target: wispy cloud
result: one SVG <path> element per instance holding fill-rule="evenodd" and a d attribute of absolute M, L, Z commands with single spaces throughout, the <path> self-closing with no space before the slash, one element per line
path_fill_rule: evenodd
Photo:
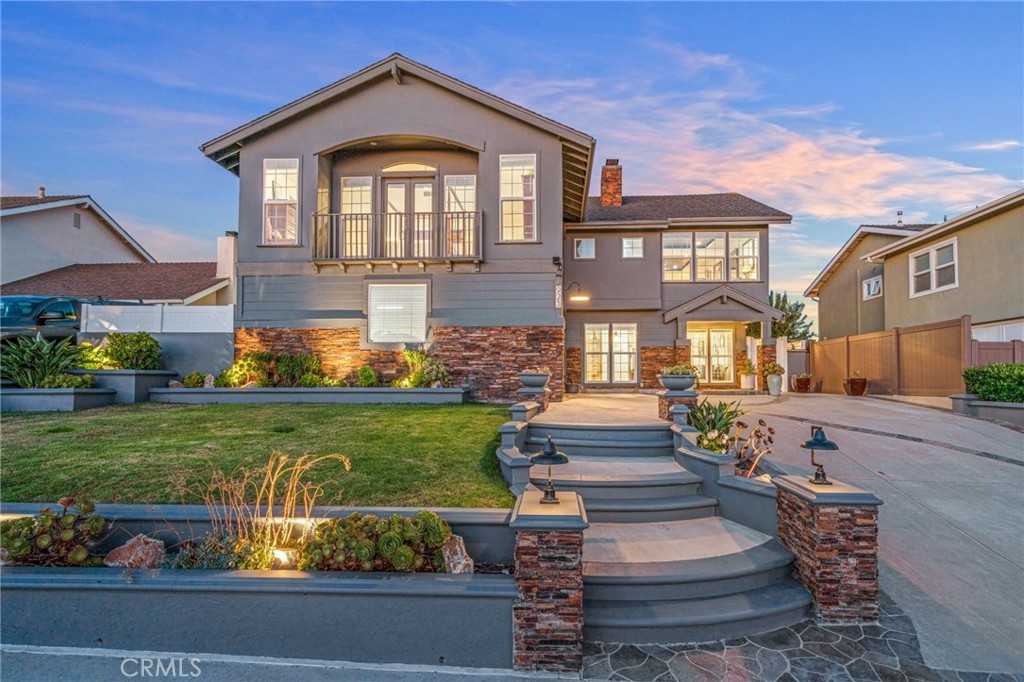
<path fill-rule="evenodd" d="M 968 144 L 956 148 L 961 151 L 1004 151 L 1024 147 L 1024 143 L 1019 140 L 995 140 Z"/>
<path fill-rule="evenodd" d="M 116 219 L 137 241 L 160 262 L 209 261 L 216 260 L 216 244 L 213 238 L 203 239 L 188 235 L 142 218 L 118 215 Z"/>

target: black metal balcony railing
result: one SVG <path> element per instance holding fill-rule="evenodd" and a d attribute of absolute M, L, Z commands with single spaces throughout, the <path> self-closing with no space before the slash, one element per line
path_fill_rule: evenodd
<path fill-rule="evenodd" d="M 319 262 L 425 260 L 481 260 L 481 217 L 479 212 L 432 212 L 421 213 L 313 214 L 312 259 Z"/>

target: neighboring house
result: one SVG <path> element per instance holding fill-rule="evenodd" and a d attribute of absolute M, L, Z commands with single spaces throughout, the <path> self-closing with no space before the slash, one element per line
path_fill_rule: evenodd
<path fill-rule="evenodd" d="M 954 218 L 875 250 L 863 257 L 866 264 L 881 264 L 884 269 L 885 286 L 883 295 L 885 329 L 931 323 L 971 315 L 972 337 L 979 341 L 1004 341 L 1024 338 L 1024 190 L 1019 190 Z"/>
<path fill-rule="evenodd" d="M 230 303 L 226 295 L 230 281 L 228 276 L 218 276 L 217 262 L 187 262 L 183 263 L 127 263 L 75 264 L 5 284 L 0 289 L 3 296 L 22 295 L 62 296 L 188 305 L 214 305 Z"/>
<path fill-rule="evenodd" d="M 804 296 L 816 299 L 819 305 L 818 334 L 821 340 L 886 330 L 883 297 L 885 286 L 882 263 L 866 263 L 861 259 L 867 254 L 933 226 L 933 224 L 899 224 L 886 225 L 861 225 L 804 292 Z"/>
<path fill-rule="evenodd" d="M 566 383 L 623 387 L 652 386 L 659 367 L 690 358 L 689 343 L 695 343 L 694 359 L 712 368 L 711 380 L 733 385 L 735 357 L 743 323 L 780 315 L 767 305 L 768 224 L 791 220 L 786 214 L 736 194 L 621 198 L 621 168 L 606 166 L 601 199 L 587 199 L 595 139 L 397 54 L 200 146 L 205 155 L 240 177 L 235 352 L 264 348 L 317 353 L 330 373 L 342 377 L 368 362 L 389 378 L 401 370 L 405 345 L 424 345 L 482 400 L 514 399 L 518 372 L 529 366 L 551 367 L 553 396 L 559 399 Z"/>
<path fill-rule="evenodd" d="M 155 259 L 88 195 L 62 196 L 46 196 L 44 188 L 40 187 L 38 196 L 9 196 L 0 198 L 0 285 L 77 263 L 154 263 Z"/>

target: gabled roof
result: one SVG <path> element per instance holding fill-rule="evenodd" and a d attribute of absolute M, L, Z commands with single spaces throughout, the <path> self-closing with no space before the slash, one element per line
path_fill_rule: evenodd
<path fill-rule="evenodd" d="M 240 148 L 247 139 L 282 125 L 311 110 L 321 106 L 377 79 L 393 79 L 399 84 L 404 73 L 410 74 L 557 136 L 563 143 L 563 212 L 567 220 L 579 220 L 583 215 L 586 189 L 589 183 L 595 140 L 586 134 L 444 74 L 399 54 L 395 53 L 360 71 L 279 108 L 201 145 L 200 149 L 209 158 L 234 173 L 238 173 Z"/>
<path fill-rule="evenodd" d="M 74 296 L 78 297 L 157 302 L 180 302 L 189 303 L 228 285 L 228 279 L 216 277 L 216 262 L 185 262 L 181 263 L 134 263 L 78 264 L 68 266 L 4 284 L 0 291 L 4 295 Z"/>
<path fill-rule="evenodd" d="M 78 206 L 91 210 L 119 236 L 125 244 L 146 261 L 155 264 L 155 258 L 146 251 L 137 241 L 88 195 L 65 195 L 48 197 L 28 196 L 10 196 L 0 198 L 0 217 L 65 207 Z"/>
<path fill-rule="evenodd" d="M 865 224 L 860 226 L 806 289 L 803 295 L 807 297 L 815 297 L 819 295 L 820 287 L 828 278 L 849 256 L 857 247 L 864 238 L 870 234 L 889 235 L 897 238 L 904 237 L 918 233 L 934 225 L 935 224 L 900 224 L 880 225 Z"/>
<path fill-rule="evenodd" d="M 942 235 L 947 234 L 985 219 L 1002 212 L 1024 205 L 1024 188 L 1006 195 L 942 223 L 936 224 L 926 229 L 884 247 L 864 256 L 864 260 L 875 261 L 881 261 L 887 256 L 903 251 L 916 245 Z"/>
<path fill-rule="evenodd" d="M 725 300 L 730 299 L 757 312 L 770 317 L 774 320 L 784 320 L 784 315 L 781 311 L 765 302 L 748 295 L 728 285 L 724 284 L 673 308 L 663 313 L 663 319 L 666 323 L 700 309 L 717 299 Z"/>
<path fill-rule="evenodd" d="M 584 224 L 602 223 L 686 221 L 712 221 L 716 220 L 745 223 L 786 223 L 792 221 L 792 216 L 779 210 L 738 193 L 717 193 L 713 194 L 669 195 L 645 195 L 623 196 L 621 206 L 602 206 L 600 197 L 589 197 Z"/>

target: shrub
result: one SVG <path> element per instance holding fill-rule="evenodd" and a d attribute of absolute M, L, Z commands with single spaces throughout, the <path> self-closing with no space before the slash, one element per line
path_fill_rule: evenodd
<path fill-rule="evenodd" d="M 525 369 L 520 373 L 529 374 L 551 374 L 551 369 L 547 366 L 538 366 L 534 367 L 530 367 Z"/>
<path fill-rule="evenodd" d="M 303 353 L 296 354 L 284 354 L 276 356 L 275 363 L 276 372 L 280 380 L 278 385 L 294 386 L 299 384 L 301 379 L 307 374 L 320 375 L 321 371 L 321 359 L 315 355 Z"/>
<path fill-rule="evenodd" d="M 333 519 L 320 524 L 311 539 L 303 547 L 299 568 L 305 570 L 331 570 L 362 571 L 443 572 L 444 568 L 441 546 L 451 538 L 450 525 L 435 512 L 421 511 L 411 518 L 396 514 L 386 519 L 370 514 L 365 515 L 355 512 L 343 519 Z"/>
<path fill-rule="evenodd" d="M 235 387 L 242 386 L 251 382 L 255 382 L 257 386 L 273 386 L 270 376 L 271 366 L 274 360 L 274 354 L 268 351 L 251 351 L 244 354 L 235 361 L 231 368 L 222 372 L 219 377 L 224 387 Z"/>
<path fill-rule="evenodd" d="M 453 380 L 445 365 L 438 359 L 428 358 L 424 364 L 423 371 L 424 387 L 430 387 L 437 381 L 444 387 L 449 387 L 453 384 Z"/>
<path fill-rule="evenodd" d="M 738 408 L 738 402 L 728 403 L 722 402 L 712 403 L 706 398 L 691 407 L 688 417 L 690 424 L 700 432 L 698 436 L 698 446 L 715 452 L 724 453 L 728 447 L 728 433 L 738 418 L 746 412 Z"/>
<path fill-rule="evenodd" d="M 45 378 L 41 384 L 41 388 L 54 389 L 60 388 L 81 389 L 93 388 L 94 382 L 94 378 L 92 374 L 79 375 L 75 375 L 64 373 Z"/>
<path fill-rule="evenodd" d="M 233 387 L 232 378 L 233 376 L 231 368 L 222 371 L 215 377 L 214 384 L 214 388 L 228 388 Z"/>
<path fill-rule="evenodd" d="M 75 498 L 65 497 L 59 501 L 60 513 L 48 507 L 42 508 L 37 517 L 24 517 L 0 522 L 0 545 L 5 551 L 9 562 L 13 564 L 53 566 L 102 566 L 102 557 L 90 554 L 89 549 L 100 535 L 106 523 L 103 517 L 93 514 L 94 504 L 86 501 L 76 502 Z"/>
<path fill-rule="evenodd" d="M 88 342 L 84 342 L 78 345 L 82 349 L 81 368 L 95 370 L 112 368 L 112 362 L 106 353 L 106 350 L 100 346 L 95 346 Z"/>
<path fill-rule="evenodd" d="M 145 331 L 131 333 L 111 332 L 107 338 L 106 355 L 114 366 L 121 369 L 140 370 L 161 370 L 161 348 L 159 342 Z"/>
<path fill-rule="evenodd" d="M 372 387 L 378 384 L 378 374 L 368 365 L 364 365 L 357 371 L 358 379 L 358 383 L 360 387 Z"/>
<path fill-rule="evenodd" d="M 784 375 L 786 371 L 784 367 L 776 362 L 768 362 L 762 368 L 762 373 L 767 376 L 771 375 L 775 375 L 779 376 Z"/>
<path fill-rule="evenodd" d="M 424 352 L 416 350 L 404 350 L 403 354 L 410 373 L 404 378 L 393 382 L 393 387 L 406 388 L 420 388 L 429 387 L 435 382 L 439 382 L 444 386 L 451 386 L 452 379 L 445 366 L 441 361 L 428 357 Z"/>
<path fill-rule="evenodd" d="M 0 374 L 22 388 L 42 388 L 45 380 L 65 373 L 81 366 L 82 351 L 80 347 L 71 344 L 71 339 L 48 341 L 39 334 L 34 337 L 19 337 L 0 351 Z"/>
<path fill-rule="evenodd" d="M 240 554 L 228 537 L 208 534 L 196 541 L 192 540 L 183 541 L 179 546 L 178 552 L 166 556 L 162 565 L 163 568 L 193 569 L 236 569 L 248 559 Z"/>
<path fill-rule="evenodd" d="M 738 363 L 736 372 L 741 376 L 752 376 L 756 374 L 756 367 L 752 360 L 748 358 L 745 358 Z"/>
<path fill-rule="evenodd" d="M 340 387 L 346 385 L 344 381 L 334 379 L 317 374 L 309 373 L 301 376 L 299 383 L 300 387 L 310 388 L 329 387 Z"/>
<path fill-rule="evenodd" d="M 681 364 L 676 366 L 663 367 L 661 370 L 661 374 L 666 375 L 694 375 L 698 374 L 698 368 L 692 364 Z"/>
<path fill-rule="evenodd" d="M 185 388 L 203 388 L 205 380 L 205 375 L 198 371 L 194 371 L 184 377 L 182 383 Z"/>
<path fill-rule="evenodd" d="M 980 399 L 990 401 L 1024 403 L 1024 364 L 997 363 L 985 366 L 967 368 L 962 371 L 967 391 L 977 395 Z"/>

